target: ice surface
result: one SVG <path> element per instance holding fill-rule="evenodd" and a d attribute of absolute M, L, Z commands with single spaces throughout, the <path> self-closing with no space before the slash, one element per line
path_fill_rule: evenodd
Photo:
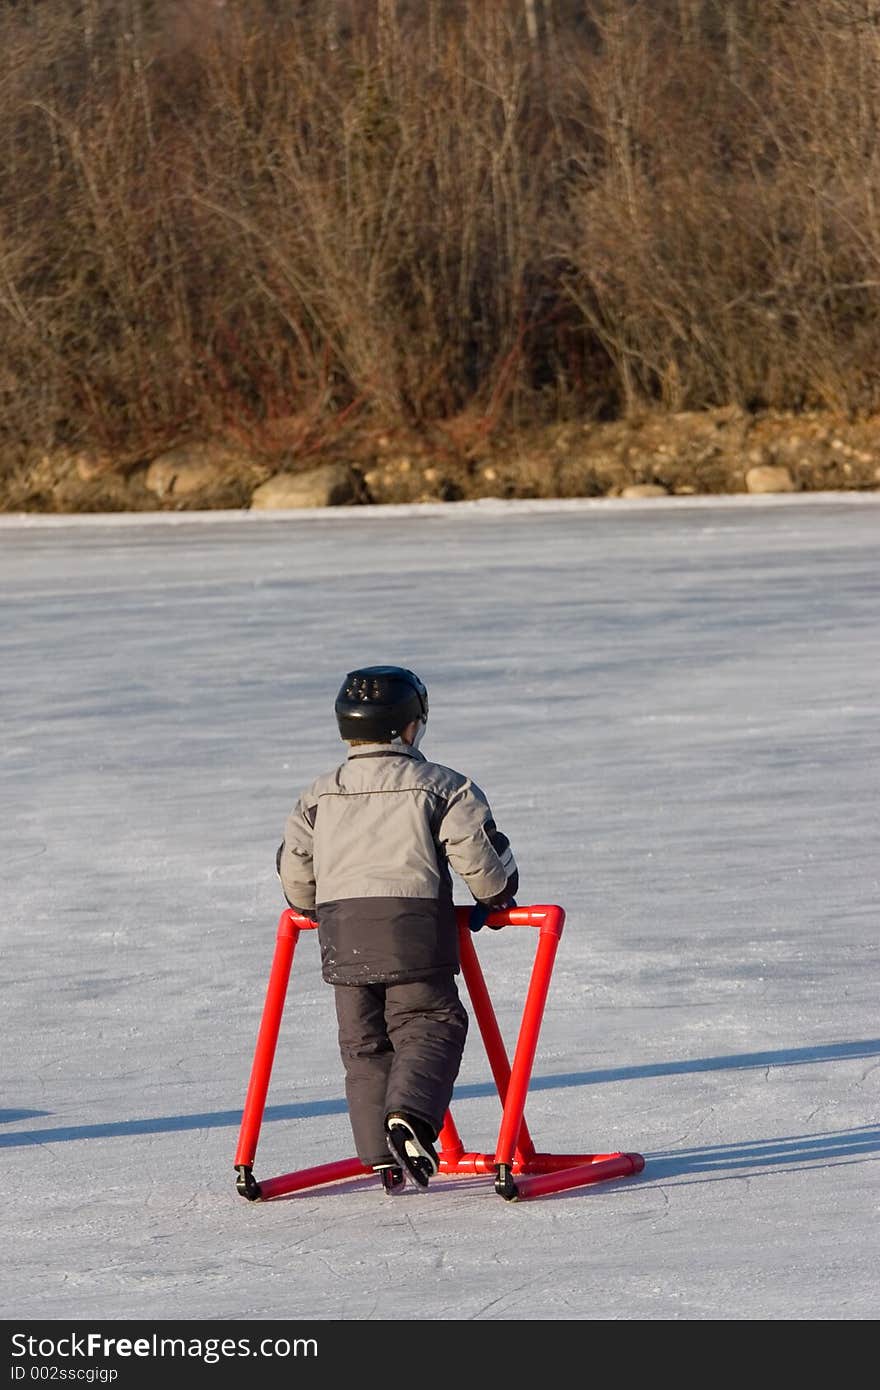
<path fill-rule="evenodd" d="M 880 858 L 880 495 L 581 503 L 501 503 L 287 513 L 0 519 L 3 816 L 0 825 L 4 957 L 3 1304 L 6 1319 L 858 1320 L 880 1313 L 878 933 Z M 391 1200 L 368 1178 L 254 1205 L 235 1194 L 233 1157 L 281 907 L 273 860 L 289 805 L 314 775 L 341 760 L 331 701 L 346 670 L 378 661 L 414 667 L 431 691 L 427 755 L 469 772 L 486 791 L 521 865 L 520 903 L 559 902 L 567 913 L 525 1114 L 539 1149 L 644 1154 L 643 1174 L 521 1203 L 504 1203 L 486 1178 L 445 1177 Z M 255 1166 L 258 1179 L 352 1154 L 329 989 L 319 979 L 315 937 L 303 937 L 297 951 Z M 476 938 L 504 1037 L 514 1042 L 535 942 L 526 930 Z M 492 1151 L 501 1112 L 474 1028 L 452 1110 L 467 1147 Z"/>

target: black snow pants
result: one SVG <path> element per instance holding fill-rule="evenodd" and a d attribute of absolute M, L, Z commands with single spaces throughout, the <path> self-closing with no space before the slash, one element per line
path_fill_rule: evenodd
<path fill-rule="evenodd" d="M 334 987 L 338 1027 L 339 1048 L 345 1072 L 346 1097 L 357 1156 L 366 1167 L 390 1160 L 385 1140 L 385 1119 L 393 1111 L 400 1111 L 427 1122 L 435 1136 L 440 1132 L 459 1070 L 468 1028 L 468 1015 L 460 999 L 452 972 L 416 982 Z"/>

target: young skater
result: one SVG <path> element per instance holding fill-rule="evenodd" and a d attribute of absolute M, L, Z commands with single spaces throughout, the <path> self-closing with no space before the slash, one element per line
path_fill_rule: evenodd
<path fill-rule="evenodd" d="M 458 1074 L 469 1022 L 454 979 L 460 968 L 451 871 L 463 880 L 475 900 L 470 925 L 479 931 L 491 909 L 514 906 L 519 874 L 509 842 L 497 827 L 485 794 L 464 774 L 428 761 L 418 748 L 429 717 L 425 684 L 412 671 L 395 666 L 372 666 L 348 673 L 334 705 L 340 736 L 350 747 L 345 763 L 317 778 L 303 794 L 288 817 L 275 865 L 289 906 L 317 921 L 323 979 L 334 986 L 340 1053 L 345 1073 L 346 1098 L 358 1158 L 380 1175 L 386 1193 L 399 1193 L 408 1176 L 423 1189 L 439 1168 L 435 1146 Z"/>

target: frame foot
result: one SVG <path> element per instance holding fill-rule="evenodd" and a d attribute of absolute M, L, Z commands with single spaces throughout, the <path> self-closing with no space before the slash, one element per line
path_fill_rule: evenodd
<path fill-rule="evenodd" d="M 237 1174 L 236 1189 L 240 1195 L 251 1201 L 259 1201 L 262 1195 L 260 1186 L 253 1177 L 252 1168 L 248 1165 L 237 1165 L 236 1170 Z"/>
<path fill-rule="evenodd" d="M 496 1176 L 494 1185 L 495 1191 L 507 1201 L 516 1201 L 519 1194 L 511 1173 L 510 1166 L 506 1164 L 499 1164 L 496 1169 Z"/>

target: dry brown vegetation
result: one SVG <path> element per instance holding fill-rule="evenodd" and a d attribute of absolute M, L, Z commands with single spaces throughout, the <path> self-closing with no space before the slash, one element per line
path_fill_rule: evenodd
<path fill-rule="evenodd" d="M 444 421 L 464 439 L 567 421 L 613 421 L 643 410 L 831 411 L 854 418 L 880 413 L 880 16 L 871 0 L 232 0 L 0 0 L 0 457 L 7 472 L 27 449 L 97 448 L 133 464 L 185 439 L 222 435 L 263 453 L 315 459 L 356 426 L 429 430 Z"/>

